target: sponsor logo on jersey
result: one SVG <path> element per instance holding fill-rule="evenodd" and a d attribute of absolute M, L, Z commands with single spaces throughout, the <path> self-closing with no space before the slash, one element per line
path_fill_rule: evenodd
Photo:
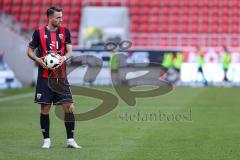
<path fill-rule="evenodd" d="M 41 93 L 37 93 L 37 95 L 36 95 L 38 100 L 41 99 L 42 95 Z"/>

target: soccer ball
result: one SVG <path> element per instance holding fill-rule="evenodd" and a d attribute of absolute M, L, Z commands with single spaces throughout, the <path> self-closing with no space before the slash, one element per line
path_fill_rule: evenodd
<path fill-rule="evenodd" d="M 60 62 L 60 56 L 56 54 L 52 53 L 48 54 L 46 57 L 45 55 L 44 61 L 46 65 L 49 69 L 56 67 Z"/>

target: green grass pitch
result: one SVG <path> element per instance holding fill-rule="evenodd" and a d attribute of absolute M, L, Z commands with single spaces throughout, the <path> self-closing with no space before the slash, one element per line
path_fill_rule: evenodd
<path fill-rule="evenodd" d="M 115 110 L 99 118 L 88 121 L 80 122 L 76 122 L 75 140 L 84 148 L 78 150 L 70 149 L 66 148 L 66 136 L 63 121 L 59 120 L 55 115 L 52 107 L 50 132 L 52 143 L 52 148 L 48 150 L 41 149 L 42 141 L 42 136 L 40 132 L 39 119 L 39 106 L 33 103 L 33 95 L 29 94 L 35 91 L 31 88 L 25 88 L 27 89 L 0 91 L 0 159 L 3 160 L 76 160 L 168 160 L 234 160 L 240 158 L 240 90 L 237 88 L 175 88 L 169 93 L 160 97 L 137 99 L 136 107 L 130 107 L 121 100 Z M 101 101 L 90 98 L 78 96 L 74 96 L 76 112 L 84 112 L 97 106 Z M 166 115 L 185 115 L 184 119 L 173 119 L 170 117 L 161 119 L 148 119 L 143 116 L 147 114 L 160 112 Z M 116 95 L 113 89 L 105 87 L 100 89 L 106 90 Z M 144 114 L 140 120 L 135 117 L 137 113 Z M 132 120 L 123 116 L 127 115 L 135 115 Z"/>

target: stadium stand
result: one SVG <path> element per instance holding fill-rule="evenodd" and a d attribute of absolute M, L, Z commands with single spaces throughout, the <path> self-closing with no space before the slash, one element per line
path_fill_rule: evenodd
<path fill-rule="evenodd" d="M 190 0 L 170 0 L 151 0 L 153 1 L 145 0 L 63 0 L 10 0 L 0 0 L 1 12 L 12 16 L 14 22 L 21 22 L 21 30 L 26 32 L 31 31 L 41 24 L 46 23 L 45 14 L 46 8 L 53 4 L 64 8 L 64 25 L 68 27 L 72 30 L 73 42 L 77 46 L 78 38 L 79 26 L 81 22 L 81 13 L 82 7 L 89 6 L 127 6 L 129 9 L 129 14 L 131 18 L 131 38 L 133 41 L 135 46 L 140 47 L 179 46 L 239 46 L 239 13 L 240 0 L 210 0 Z"/>
<path fill-rule="evenodd" d="M 13 22 L 17 23 L 21 22 L 21 31 L 24 32 L 30 32 L 36 29 L 39 25 L 43 25 L 46 24 L 46 18 L 45 13 L 47 9 L 51 5 L 56 5 L 61 7 L 64 8 L 64 21 L 63 25 L 69 27 L 71 30 L 73 42 L 74 45 L 77 45 L 79 27 L 81 20 L 81 15 L 82 1 L 74 0 L 76 1 L 68 0 L 53 0 L 55 1 L 49 0 L 38 0 L 34 1 L 30 0 L 4 0 L 6 1 L 1 0 L 0 3 L 2 7 L 1 8 L 1 13 L 3 12 L 4 13 L 12 16 Z"/>
<path fill-rule="evenodd" d="M 239 46 L 239 8 L 240 2 L 236 0 L 227 1 L 229 0 L 204 0 L 200 1 L 196 0 L 170 0 L 154 0 L 150 1 L 146 0 L 128 0 L 126 1 L 117 1 L 111 2 L 111 5 L 120 6 L 122 5 L 128 7 L 131 18 L 131 32 L 132 30 L 131 38 L 136 46 L 156 47 L 161 46 L 225 46 L 223 45 L 232 46 Z M 104 3 L 101 1 L 90 1 L 86 5 L 99 6 L 110 5 L 109 3 Z"/>

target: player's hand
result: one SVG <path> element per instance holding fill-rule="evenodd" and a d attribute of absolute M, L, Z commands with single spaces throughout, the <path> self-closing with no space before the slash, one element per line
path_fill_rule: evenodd
<path fill-rule="evenodd" d="M 66 61 L 66 57 L 65 56 L 61 56 L 60 58 L 60 62 L 59 63 L 56 67 L 52 68 L 53 70 L 59 68 L 61 65 L 62 67 L 62 64 Z"/>
<path fill-rule="evenodd" d="M 39 65 L 46 69 L 48 69 L 48 68 L 45 63 L 44 61 L 44 57 L 39 57 L 41 58 L 37 58 L 36 61 Z"/>

